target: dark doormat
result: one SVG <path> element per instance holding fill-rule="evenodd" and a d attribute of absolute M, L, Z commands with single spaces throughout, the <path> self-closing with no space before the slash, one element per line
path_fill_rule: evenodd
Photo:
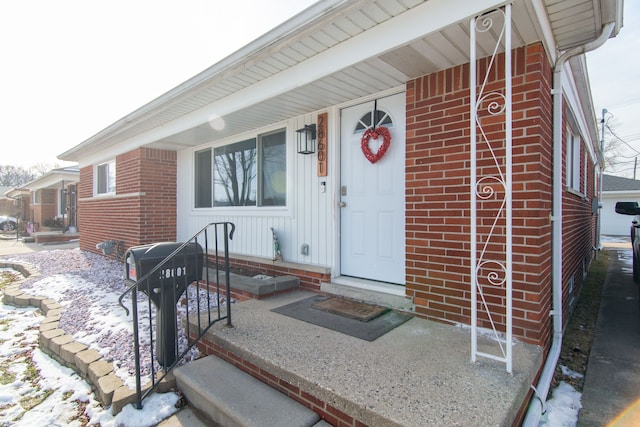
<path fill-rule="evenodd" d="M 390 309 L 353 300 L 337 297 L 331 297 L 315 302 L 311 306 L 312 308 L 325 311 L 364 322 L 367 322 L 391 310 Z"/>
<path fill-rule="evenodd" d="M 409 320 L 412 316 L 385 309 L 383 309 L 368 321 L 364 321 L 327 311 L 325 306 L 335 307 L 342 304 L 324 302 L 333 298 L 320 295 L 316 295 L 290 304 L 272 309 L 271 311 L 326 328 L 368 341 L 373 341 L 396 327 Z M 315 306 L 323 307 L 323 309 L 313 308 Z"/>

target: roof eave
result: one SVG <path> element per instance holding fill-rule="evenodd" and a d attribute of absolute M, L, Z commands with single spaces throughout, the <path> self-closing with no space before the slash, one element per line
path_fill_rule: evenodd
<path fill-rule="evenodd" d="M 39 189 L 48 188 L 59 185 L 63 183 L 67 184 L 71 184 L 79 182 L 79 172 L 54 170 L 23 185 L 21 189 L 26 189 L 30 191 L 35 191 Z"/>

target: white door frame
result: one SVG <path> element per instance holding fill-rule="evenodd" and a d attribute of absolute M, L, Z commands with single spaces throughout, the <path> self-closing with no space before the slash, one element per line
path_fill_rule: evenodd
<path fill-rule="evenodd" d="M 330 161 L 329 170 L 330 174 L 335 177 L 332 197 L 334 225 L 333 236 L 333 265 L 331 271 L 331 281 L 335 284 L 348 286 L 366 291 L 370 291 L 405 297 L 405 286 L 372 281 L 345 276 L 341 276 L 341 237 L 340 206 L 339 208 L 341 179 L 340 168 L 341 162 L 340 149 L 341 129 L 342 125 L 340 114 L 341 109 L 347 108 L 367 102 L 401 93 L 406 94 L 406 84 L 380 92 L 376 94 L 354 100 L 334 106 L 330 109 L 329 122 L 330 135 L 329 148 L 330 152 L 329 157 Z"/>

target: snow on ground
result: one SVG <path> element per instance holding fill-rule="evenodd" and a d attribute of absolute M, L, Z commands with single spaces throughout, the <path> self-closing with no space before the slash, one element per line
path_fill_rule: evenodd
<path fill-rule="evenodd" d="M 34 308 L 17 308 L 0 303 L 0 426 L 69 425 L 90 425 L 134 427 L 151 426 L 174 413 L 178 395 L 173 393 L 151 395 L 143 403 L 143 410 L 137 410 L 130 404 L 116 417 L 112 417 L 110 408 L 102 408 L 91 392 L 90 386 L 72 370 L 57 363 L 38 349 L 38 330 L 44 315 Z M 75 249 L 46 251 L 10 256 L 2 259 L 36 266 L 42 275 L 26 280 L 20 288 L 31 294 L 54 299 L 64 307 L 59 326 L 79 341 L 95 349 L 107 360 L 113 360 L 117 374 L 133 389 L 134 379 L 132 344 L 131 331 L 131 320 L 116 300 L 125 289 L 122 264 L 110 259 Z M 141 301 L 139 314 L 148 318 L 149 312 L 147 301 Z M 197 350 L 193 348 L 187 359 L 197 358 Z M 147 350 L 142 356 L 143 361 L 151 359 Z M 149 337 L 148 329 L 141 331 L 141 336 Z M 195 295 L 191 293 L 189 299 L 195 301 Z M 154 308 L 150 316 L 155 317 Z M 191 301 L 188 306 L 195 307 Z"/>
<path fill-rule="evenodd" d="M 571 427 L 576 426 L 578 419 L 578 414 L 581 407 L 581 393 L 575 390 L 572 386 L 565 382 L 561 382 L 552 392 L 552 398 L 546 401 L 546 412 L 542 415 L 539 427 Z"/>
<path fill-rule="evenodd" d="M 139 411 L 129 405 L 116 417 L 112 416 L 110 407 L 104 409 L 95 398 L 88 383 L 80 377 L 72 370 L 59 364 L 38 349 L 38 330 L 43 317 L 35 308 L 17 308 L 0 303 L 0 394 L 0 426 L 83 426 L 88 421 L 89 425 L 100 425 L 104 427 L 129 426 L 152 426 L 176 411 L 175 404 L 179 398 L 175 393 L 155 394 L 145 400 L 143 409 Z"/>
<path fill-rule="evenodd" d="M 600 239 L 602 243 L 630 243 L 630 237 L 629 235 L 621 236 L 605 235 L 601 235 L 601 239 Z"/>

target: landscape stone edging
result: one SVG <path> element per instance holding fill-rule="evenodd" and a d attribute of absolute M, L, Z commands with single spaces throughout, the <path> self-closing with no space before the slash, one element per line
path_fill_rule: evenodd
<path fill-rule="evenodd" d="M 112 406 L 112 415 L 117 415 L 127 404 L 137 402 L 136 391 L 129 388 L 113 373 L 114 369 L 113 363 L 104 359 L 98 352 L 76 341 L 62 329 L 59 328 L 59 321 L 62 311 L 62 307 L 57 301 L 45 297 L 29 295 L 21 290 L 20 286 L 26 279 L 41 276 L 40 272 L 32 266 L 13 262 L 6 262 L 0 261 L 0 268 L 10 268 L 20 272 L 25 277 L 4 288 L 3 293 L 3 302 L 9 305 L 20 307 L 32 306 L 38 308 L 45 314 L 45 318 L 40 325 L 38 342 L 41 350 L 61 364 L 72 369 L 88 382 L 103 406 Z M 158 388 L 158 392 L 166 392 L 175 387 L 175 377 L 171 374 L 162 380 Z"/>

